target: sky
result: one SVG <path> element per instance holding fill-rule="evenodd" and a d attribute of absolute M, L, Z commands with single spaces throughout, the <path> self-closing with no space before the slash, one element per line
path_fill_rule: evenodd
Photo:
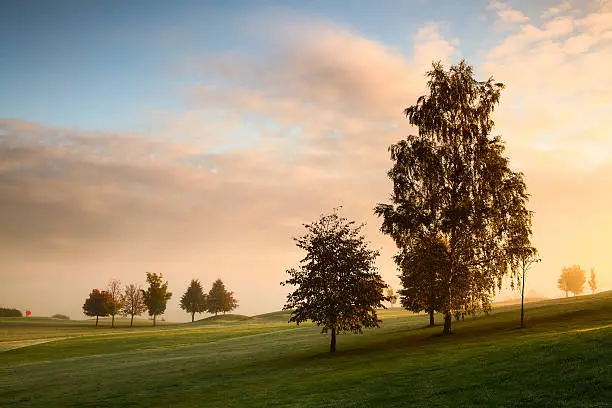
<path fill-rule="evenodd" d="M 165 314 L 168 320 L 187 321 L 190 317 L 179 309 L 179 299 L 192 278 L 200 279 L 207 290 L 220 277 L 241 303 L 236 313 L 252 315 L 281 309 L 288 291 L 279 284 L 302 257 L 291 238 L 304 232 L 302 225 L 340 205 L 346 217 L 366 223 L 365 236 L 381 253 L 377 263 L 381 276 L 397 290 L 400 284 L 392 259 L 394 243 L 379 232 L 380 222 L 372 212 L 377 203 L 388 202 L 392 187 L 385 174 L 392 164 L 387 147 L 414 132 L 401 112 L 425 92 L 425 73 L 436 59 L 448 66 L 465 58 L 482 80 L 491 76 L 507 85 L 495 114 L 495 131 L 504 138 L 512 167 L 524 173 L 531 199 L 528 207 L 535 212 L 533 241 L 543 260 L 528 273 L 527 290 L 532 296 L 561 297 L 556 281 L 563 267 L 575 264 L 596 270 L 599 290 L 612 290 L 612 134 L 612 1 L 488 1 L 381 0 L 377 2 L 277 1 L 101 1 L 1 1 L 0 6 L 0 276 L 0 306 L 32 310 L 33 315 L 65 314 L 82 319 L 82 304 L 92 288 L 104 288 L 111 279 L 144 285 L 146 272 L 163 273 L 173 294 Z M 520 296 L 505 286 L 498 300 Z"/>

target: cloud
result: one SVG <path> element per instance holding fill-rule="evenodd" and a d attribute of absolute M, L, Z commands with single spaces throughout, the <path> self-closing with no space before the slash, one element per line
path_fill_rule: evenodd
<path fill-rule="evenodd" d="M 508 4 L 495 0 L 488 4 L 487 8 L 496 11 L 497 18 L 498 18 L 496 26 L 498 30 L 505 31 L 513 29 L 531 21 L 523 12 L 511 8 Z"/>

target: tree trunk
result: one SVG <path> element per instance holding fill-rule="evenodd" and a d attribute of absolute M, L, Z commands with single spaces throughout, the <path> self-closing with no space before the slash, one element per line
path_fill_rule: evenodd
<path fill-rule="evenodd" d="M 336 329 L 334 326 L 331 331 L 331 339 L 330 348 L 330 352 L 335 352 L 336 350 Z"/>
<path fill-rule="evenodd" d="M 452 316 L 449 311 L 448 313 L 445 314 L 444 319 L 444 324 L 443 335 L 450 335 L 451 333 L 451 326 L 452 320 Z"/>
<path fill-rule="evenodd" d="M 219 315 L 218 314 L 217 310 L 215 313 L 215 316 Z"/>
<path fill-rule="evenodd" d="M 153 318 L 153 326 L 156 327 L 156 316 L 154 313 Z"/>
<path fill-rule="evenodd" d="M 112 315 L 112 320 L 111 327 L 114 328 L 114 323 L 115 315 Z"/>
<path fill-rule="evenodd" d="M 523 328 L 524 326 L 524 301 L 525 281 L 525 269 L 523 268 L 522 286 L 521 291 L 521 316 L 520 327 Z"/>
<path fill-rule="evenodd" d="M 566 291 L 566 299 L 568 296 L 568 291 Z"/>
<path fill-rule="evenodd" d="M 435 326 L 434 311 L 435 310 L 430 310 L 429 313 L 429 326 L 431 327 Z"/>
<path fill-rule="evenodd" d="M 97 314 L 96 316 L 96 328 L 98 325 L 98 320 L 99 316 Z"/>
<path fill-rule="evenodd" d="M 192 316 L 191 314 L 192 319 L 191 322 L 193 323 L 194 322 L 194 318 L 195 312 L 192 312 Z"/>
<path fill-rule="evenodd" d="M 133 326 L 133 320 L 134 316 L 133 314 L 131 315 L 130 328 L 134 327 Z"/>

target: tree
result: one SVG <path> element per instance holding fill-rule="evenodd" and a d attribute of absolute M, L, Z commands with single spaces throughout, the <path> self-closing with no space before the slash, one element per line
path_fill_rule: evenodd
<path fill-rule="evenodd" d="M 225 313 L 234 310 L 238 304 L 232 292 L 226 291 L 225 286 L 221 279 L 217 279 L 213 284 L 211 289 L 208 294 L 207 305 L 207 311 L 210 313 L 214 313 L 216 317 L 219 311 Z"/>
<path fill-rule="evenodd" d="M 390 299 L 382 293 L 387 286 L 377 272 L 374 264 L 379 251 L 369 249 L 364 237 L 360 231 L 363 225 L 355 226 L 353 221 L 348 221 L 334 210 L 332 214 L 322 216 L 314 223 L 304 225 L 307 232 L 302 236 L 294 239 L 298 248 L 306 251 L 306 256 L 301 260 L 299 268 L 286 271 L 291 278 L 280 284 L 295 286 L 295 290 L 289 294 L 283 310 L 292 310 L 289 322 L 300 323 L 310 319 L 322 328 L 322 332 L 331 331 L 330 352 L 336 352 L 336 334 L 343 331 L 362 333 L 362 327 L 378 327 L 380 321 L 377 316 L 376 308 L 384 307 L 382 303 Z"/>
<path fill-rule="evenodd" d="M 236 298 L 235 300 L 234 292 L 228 291 L 226 291 L 226 295 L 223 302 L 223 308 L 222 310 L 224 314 L 233 310 L 237 308 L 238 306 L 238 302 Z"/>
<path fill-rule="evenodd" d="M 521 308 L 520 327 L 524 329 L 524 302 L 526 279 L 526 273 L 533 264 L 541 261 L 542 260 L 538 257 L 538 253 L 536 249 L 532 247 L 526 247 L 521 255 L 520 262 L 521 270 L 522 274 L 521 281 Z"/>
<path fill-rule="evenodd" d="M 399 276 L 402 286 L 399 292 L 402 306 L 407 310 L 417 313 L 424 311 L 429 314 L 429 326 L 435 326 L 434 313 L 443 309 L 444 278 L 449 269 L 448 247 L 442 236 L 432 235 L 421 239 L 411 250 L 402 252 L 395 256 L 395 260 L 401 272 Z"/>
<path fill-rule="evenodd" d="M 133 322 L 134 316 L 139 316 L 148 309 L 144 302 L 143 292 L 139 285 L 134 284 L 130 284 L 125 286 L 123 297 L 123 307 L 122 311 L 125 315 L 129 315 L 131 317 L 130 324 L 130 328 L 133 327 Z"/>
<path fill-rule="evenodd" d="M 399 296 L 395 295 L 393 288 L 390 286 L 388 286 L 386 290 L 387 298 L 388 298 L 392 308 L 396 303 L 398 299 L 398 297 Z"/>
<path fill-rule="evenodd" d="M 597 286 L 595 270 L 596 269 L 592 268 L 590 270 L 590 278 L 588 281 L 588 283 L 591 289 L 592 293 L 593 294 L 594 294 L 597 288 Z"/>
<path fill-rule="evenodd" d="M 579 265 L 571 265 L 573 266 L 563 268 L 560 278 L 558 280 L 558 288 L 565 292 L 567 298 L 569 292 L 573 292 L 574 296 L 583 292 L 586 281 L 586 270 L 581 269 Z"/>
<path fill-rule="evenodd" d="M 107 310 L 108 314 L 112 317 L 112 322 L 110 326 L 114 328 L 115 315 L 119 313 L 123 306 L 123 301 L 122 297 L 121 284 L 119 280 L 114 279 L 109 282 L 107 289 L 107 292 L 109 295 L 107 306 Z"/>
<path fill-rule="evenodd" d="M 383 219 L 381 230 L 393 238 L 401 255 L 399 259 L 412 257 L 424 240 L 439 239 L 445 243 L 448 268 L 444 272 L 438 286 L 444 317 L 444 334 L 450 334 L 452 317 L 490 310 L 492 297 L 497 289 L 501 289 L 503 278 L 508 275 L 517 279 L 520 269 L 516 241 L 528 241 L 531 234 L 530 224 L 520 223 L 532 217 L 526 206 L 528 196 L 522 173 L 512 171 L 504 154 L 505 146 L 500 136 L 491 136 L 494 123 L 491 117 L 495 106 L 499 101 L 503 84 L 494 82 L 492 78 L 480 82 L 473 77 L 473 70 L 464 60 L 447 70 L 439 63 L 433 63 L 433 69 L 427 73 L 429 94 L 418 98 L 416 104 L 405 109 L 405 113 L 411 125 L 418 127 L 418 135 L 411 135 L 389 148 L 394 165 L 387 174 L 393 183 L 391 204 L 378 204 L 374 212 Z"/>
<path fill-rule="evenodd" d="M 100 316 L 104 317 L 109 315 L 108 310 L 108 305 L 110 301 L 110 297 L 109 293 L 105 291 L 101 291 L 97 289 L 93 289 L 89 296 L 86 300 L 83 306 L 84 314 L 91 317 L 96 316 L 96 326 L 98 326 L 98 320 Z"/>
<path fill-rule="evenodd" d="M 207 296 L 203 293 L 203 289 L 201 283 L 196 279 L 192 279 L 191 282 L 186 291 L 181 298 L 180 305 L 182 309 L 191 314 L 191 321 L 194 322 L 194 317 L 195 313 L 200 313 L 206 311 L 207 307 Z"/>
<path fill-rule="evenodd" d="M 168 281 L 162 283 L 163 275 L 154 273 L 147 272 L 146 274 L 149 287 L 146 291 L 141 290 L 144 302 L 148 310 L 149 315 L 153 317 L 153 326 L 156 327 L 156 317 L 164 313 L 167 305 L 167 301 L 171 298 L 172 293 L 168 291 Z"/>

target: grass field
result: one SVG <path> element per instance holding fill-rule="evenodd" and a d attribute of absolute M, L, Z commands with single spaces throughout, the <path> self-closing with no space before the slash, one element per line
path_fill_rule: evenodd
<path fill-rule="evenodd" d="M 14 318 L 0 318 L 0 407 L 340 407 L 471 406 L 612 407 L 612 291 L 596 295 L 527 304 L 527 329 L 518 329 L 519 310 L 516 305 L 499 307 L 489 315 L 454 323 L 455 335 L 439 337 L 440 327 L 426 328 L 428 317 L 394 309 L 381 312 L 382 327 L 359 335 L 340 335 L 336 355 L 327 354 L 329 338 L 313 325 L 299 326 L 286 324 L 288 314 L 279 312 L 250 318 L 231 316 L 185 324 L 165 324 L 157 328 L 140 325 L 134 328 L 93 328 L 91 322 Z"/>

